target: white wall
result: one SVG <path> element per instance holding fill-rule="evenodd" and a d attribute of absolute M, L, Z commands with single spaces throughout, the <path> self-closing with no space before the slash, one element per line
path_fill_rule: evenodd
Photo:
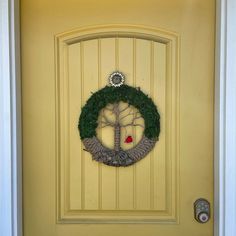
<path fill-rule="evenodd" d="M 216 28 L 217 32 L 216 37 L 216 57 L 215 108 L 215 236 L 236 236 L 236 0 L 217 0 L 217 23 Z"/>
<path fill-rule="evenodd" d="M 19 26 L 18 1 L 10 0 L 0 0 L 0 236 L 20 236 L 22 229 L 21 202 L 21 127 L 20 84 L 19 49 Z"/>

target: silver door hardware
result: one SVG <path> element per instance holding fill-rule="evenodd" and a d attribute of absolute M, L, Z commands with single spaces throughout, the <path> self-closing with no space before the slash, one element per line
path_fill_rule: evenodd
<path fill-rule="evenodd" d="M 201 198 L 197 200 L 196 200 L 194 204 L 194 209 L 195 219 L 200 223 L 205 223 L 209 221 L 210 217 L 210 203 L 205 199 Z"/>

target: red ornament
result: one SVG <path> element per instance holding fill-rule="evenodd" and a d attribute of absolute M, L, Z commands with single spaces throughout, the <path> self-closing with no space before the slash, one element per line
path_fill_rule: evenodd
<path fill-rule="evenodd" d="M 125 143 L 129 143 L 133 142 L 133 140 L 132 136 L 127 136 L 126 140 L 125 138 Z"/>

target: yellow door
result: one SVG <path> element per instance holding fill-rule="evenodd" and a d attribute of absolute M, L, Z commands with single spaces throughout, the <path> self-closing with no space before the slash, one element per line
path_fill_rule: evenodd
<path fill-rule="evenodd" d="M 136 236 L 152 235 L 169 236 L 213 236 L 213 133 L 214 53 L 214 30 L 215 0 L 132 0 L 68 1 L 44 0 L 38 1 L 21 0 L 22 90 L 23 112 L 23 178 L 24 236 L 93 236 L 123 235 Z M 150 95 L 157 106 L 161 117 L 161 131 L 159 139 L 153 151 L 140 161 L 128 167 L 110 167 L 92 160 L 90 153 L 86 152 L 80 138 L 77 126 L 81 109 L 92 93 L 107 85 L 109 74 L 118 70 L 124 74 L 128 85 L 141 88 L 145 93 Z M 211 204 L 211 218 L 206 224 L 200 224 L 194 218 L 194 202 L 200 198 L 206 198 Z M 139 141 L 143 131 L 138 127 L 125 130 L 121 138 L 122 149 L 129 149 Z M 99 137 L 107 147 L 112 145 L 113 133 L 109 128 L 105 128 L 98 132 Z M 123 141 L 131 132 L 134 142 L 128 143 Z"/>

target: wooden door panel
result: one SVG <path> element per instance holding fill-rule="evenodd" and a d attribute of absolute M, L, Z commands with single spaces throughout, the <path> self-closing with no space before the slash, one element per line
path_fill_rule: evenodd
<path fill-rule="evenodd" d="M 124 26 L 106 26 L 106 32 L 102 33 L 99 27 L 85 31 L 80 36 L 80 30 L 56 36 L 57 62 L 58 62 L 57 71 L 58 128 L 58 164 L 57 168 L 58 174 L 58 217 L 59 221 L 76 221 L 107 222 L 134 221 L 138 219 L 144 222 L 171 221 L 175 223 L 178 219 L 178 187 L 179 183 L 178 174 L 178 152 L 179 148 L 178 129 L 178 70 L 178 35 L 135 26 L 122 25 Z M 81 108 L 92 93 L 107 85 L 109 75 L 116 70 L 123 72 L 127 79 L 126 83 L 132 86 L 141 87 L 143 91 L 151 96 L 157 105 L 161 116 L 161 131 L 160 140 L 152 152 L 141 161 L 132 166 L 124 168 L 115 168 L 93 161 L 90 154 L 86 152 L 81 144 L 77 127 Z M 112 148 L 113 142 L 113 132 L 109 128 L 97 131 L 99 136 L 104 144 Z M 134 146 L 140 139 L 142 134 L 139 129 L 135 127 L 134 134 Z M 122 142 L 122 148 L 127 149 L 133 146 L 127 146 Z M 100 32 L 99 36 L 95 35 Z"/>

